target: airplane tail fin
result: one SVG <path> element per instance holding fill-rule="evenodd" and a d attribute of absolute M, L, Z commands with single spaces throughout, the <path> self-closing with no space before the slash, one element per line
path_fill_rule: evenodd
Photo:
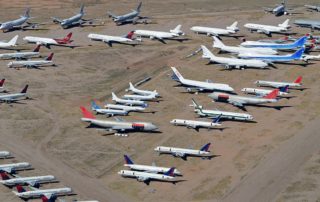
<path fill-rule="evenodd" d="M 212 120 L 214 121 L 211 122 L 215 123 L 219 123 L 219 122 L 221 118 L 222 114 L 219 115 L 219 116 Z"/>
<path fill-rule="evenodd" d="M 302 48 L 296 51 L 296 52 L 291 55 L 292 59 L 300 59 L 302 56 L 305 50 L 305 48 Z"/>
<path fill-rule="evenodd" d="M 134 35 L 134 31 L 130 31 L 125 37 L 125 38 L 132 39 L 133 35 Z"/>
<path fill-rule="evenodd" d="M 293 82 L 296 83 L 301 84 L 302 80 L 302 76 L 300 76 Z"/>
<path fill-rule="evenodd" d="M 208 151 L 211 144 L 212 143 L 207 143 L 207 144 L 203 146 L 200 150 L 201 151 L 206 151 L 207 152 Z"/>
<path fill-rule="evenodd" d="M 114 101 L 118 99 L 119 99 L 113 91 L 112 94 L 112 100 L 114 100 Z"/>
<path fill-rule="evenodd" d="M 200 105 L 192 98 L 192 105 L 195 109 L 199 109 L 202 110 L 202 106 Z"/>
<path fill-rule="evenodd" d="M 142 2 L 140 2 L 137 7 L 136 10 L 138 12 L 140 12 L 142 4 Z"/>
<path fill-rule="evenodd" d="M 134 85 L 130 82 L 129 83 L 129 90 L 134 90 L 135 89 Z"/>
<path fill-rule="evenodd" d="M 279 90 L 280 92 L 287 93 L 289 88 L 289 85 L 285 85 L 287 86 L 280 87 Z"/>
<path fill-rule="evenodd" d="M 238 22 L 236 20 L 233 24 L 225 28 L 228 30 L 234 31 L 235 32 L 239 31 L 239 28 L 237 26 Z"/>
<path fill-rule="evenodd" d="M 1 79 L 0 83 L 0 87 L 3 87 L 4 85 L 5 79 Z"/>
<path fill-rule="evenodd" d="M 24 94 L 27 93 L 28 85 L 26 85 L 20 93 Z"/>
<path fill-rule="evenodd" d="M 201 46 L 202 51 L 203 55 L 202 53 L 202 58 L 212 59 L 216 57 L 215 56 L 206 46 L 202 45 Z"/>
<path fill-rule="evenodd" d="M 182 75 L 180 73 L 175 67 L 171 67 L 171 68 L 173 72 L 173 76 L 172 74 L 171 78 L 176 81 L 180 81 L 184 79 Z"/>
<path fill-rule="evenodd" d="M 15 46 L 19 36 L 17 35 L 13 37 L 8 43 L 9 45 L 14 46 Z"/>
<path fill-rule="evenodd" d="M 0 172 L 0 173 L 2 180 L 7 180 L 11 178 L 8 176 L 6 172 Z"/>
<path fill-rule="evenodd" d="M 101 107 L 97 105 L 95 101 L 91 101 L 91 108 L 93 111 L 97 109 L 101 109 Z"/>
<path fill-rule="evenodd" d="M 287 29 L 290 27 L 289 23 L 289 19 L 286 20 L 282 23 L 277 26 Z"/>
<path fill-rule="evenodd" d="M 124 157 L 126 164 L 134 164 L 132 160 L 126 155 L 124 155 Z"/>
<path fill-rule="evenodd" d="M 53 201 L 49 199 L 44 195 L 42 195 L 41 198 L 42 202 L 53 202 Z M 54 200 L 55 200 L 55 199 L 54 198 Z M 63 202 L 63 201 L 62 200 L 62 202 Z"/>
<path fill-rule="evenodd" d="M 84 12 L 84 4 L 81 4 L 80 11 L 79 13 L 83 14 Z"/>
<path fill-rule="evenodd" d="M 166 173 L 165 171 L 164 175 L 165 175 L 173 177 L 174 175 L 174 173 L 175 167 L 170 168 Z"/>
<path fill-rule="evenodd" d="M 304 36 L 300 38 L 295 41 L 293 45 L 299 47 L 300 47 L 304 46 L 307 40 L 307 36 Z"/>
<path fill-rule="evenodd" d="M 180 24 L 178 25 L 172 30 L 170 30 L 170 32 L 178 35 L 184 35 L 183 31 L 181 29 L 182 25 Z"/>
<path fill-rule="evenodd" d="M 220 40 L 215 36 L 213 36 L 213 41 L 214 39 L 213 46 L 215 48 L 219 48 L 224 47 L 224 45 L 222 41 Z"/>
<path fill-rule="evenodd" d="M 27 191 L 21 186 L 21 185 L 17 185 L 16 188 L 19 194 L 20 193 Z"/>
<path fill-rule="evenodd" d="M 83 116 L 83 118 L 94 119 L 95 119 L 95 116 L 84 107 L 82 105 L 80 108 L 82 112 Z"/>
<path fill-rule="evenodd" d="M 41 45 L 40 44 L 38 45 L 37 46 L 33 51 L 34 52 L 39 52 Z"/>
<path fill-rule="evenodd" d="M 27 8 L 23 16 L 24 17 L 30 18 L 30 8 Z"/>
<path fill-rule="evenodd" d="M 47 61 L 51 61 L 53 57 L 54 53 L 52 53 L 46 58 L 44 59 Z"/>
<path fill-rule="evenodd" d="M 279 89 L 274 89 L 274 90 L 265 96 L 264 98 L 269 99 L 274 99 L 278 96 L 279 92 Z"/>
<path fill-rule="evenodd" d="M 65 38 L 63 38 L 64 43 L 65 42 L 66 43 L 70 42 L 72 36 L 72 32 L 71 32 L 69 33 L 68 34 Z"/>

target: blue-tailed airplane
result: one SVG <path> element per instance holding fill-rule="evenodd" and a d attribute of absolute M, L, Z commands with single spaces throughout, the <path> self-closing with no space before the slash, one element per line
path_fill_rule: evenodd
<path fill-rule="evenodd" d="M 144 19 L 147 17 L 142 17 L 138 15 L 140 15 L 141 5 L 142 7 L 142 2 L 140 2 L 136 9 L 129 13 L 122 15 L 120 15 L 118 16 L 108 11 L 107 14 L 112 18 L 114 22 L 118 25 L 129 23 L 137 24 L 140 19 Z M 147 23 L 148 22 L 144 20 L 143 23 Z"/>
<path fill-rule="evenodd" d="M 275 50 L 279 49 L 286 50 L 290 50 L 299 48 L 304 47 L 305 43 L 306 43 L 308 38 L 307 36 L 303 36 L 295 41 L 296 42 L 284 44 L 272 43 L 263 42 L 255 41 L 246 41 L 242 43 L 241 42 L 241 46 L 247 47 L 251 47 L 268 48 L 275 49 Z"/>

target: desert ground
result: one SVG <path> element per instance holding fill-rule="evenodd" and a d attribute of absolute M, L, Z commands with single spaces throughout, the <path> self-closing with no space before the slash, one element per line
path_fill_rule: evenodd
<path fill-rule="evenodd" d="M 210 64 L 198 54 L 189 58 L 185 58 L 202 44 L 216 52 L 212 47 L 212 39 L 204 35 L 196 35 L 190 31 L 190 27 L 196 25 L 226 27 L 236 20 L 239 21 L 240 32 L 245 38 L 254 40 L 267 37 L 261 34 L 251 33 L 243 28 L 243 24 L 250 22 L 273 24 L 280 24 L 286 19 L 307 18 L 320 19 L 320 14 L 306 11 L 302 6 L 307 3 L 319 3 L 315 1 L 305 1 L 289 0 L 289 6 L 295 9 L 296 15 L 277 17 L 263 12 L 262 7 L 274 6 L 279 1 L 229 0 L 224 2 L 216 0 L 171 0 L 161 1 L 149 0 L 143 1 L 142 15 L 151 17 L 152 24 L 116 26 L 106 15 L 107 9 L 119 15 L 136 7 L 138 1 L 75 0 L 57 1 L 40 0 L 20 1 L 1 0 L 0 5 L 0 22 L 16 18 L 24 12 L 25 7 L 31 7 L 32 21 L 42 23 L 47 30 L 34 30 L 0 33 L 0 40 L 8 40 L 19 33 L 19 46 L 30 50 L 34 48 L 35 44 L 26 44 L 22 39 L 26 35 L 60 38 L 73 31 L 73 44 L 81 46 L 73 49 L 63 47 L 41 48 L 41 56 L 47 56 L 51 51 L 55 54 L 53 59 L 57 66 L 38 69 L 11 69 L 7 67 L 8 61 L 0 61 L 0 77 L 6 78 L 6 88 L 12 92 L 19 92 L 25 84 L 29 84 L 28 96 L 33 99 L 23 101 L 19 104 L 0 104 L 0 150 L 10 150 L 15 158 L 0 161 L 4 163 L 26 161 L 31 163 L 34 169 L 18 173 L 23 176 L 51 174 L 57 177 L 59 183 L 45 184 L 41 188 L 68 186 L 72 188 L 75 195 L 63 197 L 66 201 L 95 199 L 101 201 L 281 201 L 320 201 L 320 148 L 319 128 L 320 118 L 319 61 L 303 66 L 304 62 L 297 62 L 287 65 L 282 64 L 268 70 L 251 69 L 226 71 L 222 66 Z M 253 115 L 256 123 L 249 123 L 226 121 L 221 123 L 227 128 L 223 131 L 202 129 L 198 133 L 194 130 L 170 125 L 169 121 L 174 118 L 207 120 L 197 117 L 190 106 L 192 97 L 207 108 L 241 112 L 239 108 L 223 103 L 213 103 L 205 93 L 193 94 L 180 87 L 174 87 L 177 83 L 170 79 L 171 72 L 169 66 L 176 66 L 184 77 L 199 80 L 211 79 L 216 82 L 227 83 L 234 87 L 238 95 L 243 87 L 253 87 L 256 80 L 270 80 L 293 81 L 302 74 L 305 90 L 291 90 L 292 99 L 282 99 L 276 104 L 268 104 L 269 107 L 247 107 L 248 113 Z M 130 113 L 126 120 L 150 121 L 158 125 L 161 133 L 133 133 L 126 137 L 113 136 L 104 131 L 87 128 L 88 124 L 80 121 L 81 115 L 79 106 L 89 107 L 89 102 L 93 99 L 97 99 L 101 105 L 111 101 L 111 91 L 124 95 L 129 81 L 136 82 L 148 76 L 152 77 L 150 81 L 138 87 L 144 89 L 157 90 L 162 96 L 160 103 L 151 102 L 148 111 L 157 113 Z M 178 24 L 182 24 L 182 28 L 189 40 L 182 42 L 170 40 L 165 45 L 156 40 L 144 39 L 141 44 L 135 47 L 115 44 L 112 48 L 101 42 L 90 41 L 87 36 L 90 32 L 114 35 L 123 35 L 134 29 L 167 30 L 174 28 Z M 154 161 L 158 166 L 175 167 L 182 171 L 184 181 L 176 184 L 153 182 L 148 186 L 133 179 L 122 178 L 117 173 L 124 165 L 123 154 L 129 154 L 135 162 L 142 164 L 150 164 Z M 207 142 L 212 142 L 211 152 L 219 156 L 210 160 L 203 160 L 199 158 L 190 158 L 186 161 L 166 155 L 159 156 L 152 150 L 157 146 L 167 146 L 199 148 Z M 96 18 L 102 26 L 90 27 L 80 27 L 64 30 L 58 25 L 52 23 L 50 17 L 54 16 L 64 18 L 71 16 L 78 11 L 81 3 L 85 4 L 86 18 Z M 0 201 L 13 202 L 22 201 L 5 186 L 0 186 Z M 241 38 L 223 37 L 224 44 L 238 45 Z M 292 30 L 300 36 L 311 30 L 298 28 L 293 25 Z M 280 111 L 274 106 L 284 106 Z M 0 53 L 11 52 L 0 49 Z M 283 36 L 274 34 L 275 39 Z M 104 116 L 97 115 L 102 119 L 108 119 Z"/>

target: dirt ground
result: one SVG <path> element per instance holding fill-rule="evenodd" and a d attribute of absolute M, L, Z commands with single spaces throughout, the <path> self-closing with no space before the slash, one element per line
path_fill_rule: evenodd
<path fill-rule="evenodd" d="M 41 55 L 46 56 L 53 50 L 56 67 L 16 70 L 7 68 L 8 61 L 0 61 L 0 76 L 6 79 L 6 87 L 12 92 L 20 91 L 25 84 L 29 84 L 29 96 L 33 99 L 24 101 L 20 104 L 0 104 L 0 111 L 0 149 L 11 151 L 15 158 L 4 160 L 0 163 L 27 161 L 33 165 L 34 170 L 20 172 L 19 175 L 26 176 L 49 174 L 55 175 L 59 179 L 59 183 L 45 184 L 42 188 L 67 186 L 72 188 L 76 195 L 64 197 L 65 201 L 95 199 L 101 201 L 174 201 L 313 201 L 320 200 L 319 153 L 320 138 L 318 136 L 320 108 L 319 73 L 318 61 L 304 67 L 300 61 L 289 65 L 277 65 L 269 70 L 256 70 L 252 69 L 227 71 L 218 65 L 207 65 L 207 61 L 202 59 L 200 54 L 187 59 L 184 57 L 197 49 L 202 44 L 212 49 L 212 39 L 206 36 L 193 34 L 190 30 L 190 26 L 199 25 L 225 27 L 238 19 L 241 35 L 253 40 L 267 37 L 256 33 L 251 33 L 243 28 L 243 23 L 252 22 L 278 24 L 289 18 L 293 20 L 302 17 L 319 19 L 320 14 L 307 12 L 301 7 L 306 3 L 318 3 L 314 1 L 289 1 L 297 14 L 290 16 L 275 17 L 261 11 L 261 7 L 273 6 L 277 1 L 260 2 L 251 0 L 247 1 L 230 0 L 222 3 L 217 0 L 175 0 L 161 1 L 149 0 L 143 1 L 142 15 L 151 16 L 152 24 L 116 26 L 106 16 L 106 11 L 110 10 L 117 14 L 125 13 L 130 9 L 136 7 L 138 1 L 109 1 L 97 0 L 77 1 L 1 0 L 0 5 L 0 22 L 12 19 L 22 14 L 26 6 L 31 7 L 31 15 L 36 17 L 30 21 L 45 23 L 49 30 L 0 33 L 0 40 L 8 40 L 18 33 L 20 46 L 31 50 L 34 45 L 24 43 L 22 39 L 26 35 L 59 38 L 72 31 L 75 45 L 82 46 L 74 49 L 59 47 L 41 48 Z M 303 75 L 303 84 L 307 89 L 303 91 L 293 90 L 289 93 L 296 97 L 289 99 L 282 99 L 277 105 L 288 106 L 280 110 L 269 107 L 247 107 L 248 113 L 253 115 L 257 123 L 223 122 L 224 131 L 212 130 L 203 130 L 199 132 L 181 127 L 170 126 L 169 121 L 174 118 L 189 119 L 198 119 L 190 106 L 192 97 L 206 107 L 240 112 L 241 110 L 223 103 L 213 103 L 205 93 L 195 94 L 184 93 L 186 89 L 174 87 L 176 83 L 170 79 L 171 72 L 169 66 L 176 66 L 185 77 L 200 80 L 210 79 L 216 82 L 226 83 L 235 88 L 238 94 L 243 87 L 253 87 L 256 79 L 294 81 L 299 75 Z M 161 103 L 151 102 L 149 109 L 157 113 L 131 113 L 125 120 L 151 121 L 160 127 L 161 133 L 135 133 L 125 137 L 108 136 L 105 132 L 90 128 L 86 128 L 87 124 L 80 121 L 81 116 L 79 105 L 89 106 L 90 99 L 98 99 L 100 103 L 111 102 L 110 95 L 113 90 L 122 96 L 130 81 L 135 82 L 147 76 L 151 76 L 152 80 L 140 86 L 144 89 L 157 90 L 162 96 Z M 182 24 L 182 28 L 190 40 L 182 42 L 170 41 L 165 44 L 147 39 L 143 40 L 142 44 L 135 47 L 115 44 L 111 49 L 105 44 L 88 40 L 87 35 L 91 32 L 114 35 L 123 35 L 134 29 L 167 30 L 174 28 L 178 24 Z M 184 181 L 175 185 L 168 183 L 152 182 L 149 186 L 132 179 L 124 179 L 117 175 L 117 171 L 123 168 L 123 154 L 129 154 L 136 163 L 147 164 L 154 162 L 159 166 L 176 167 L 182 172 Z M 190 158 L 186 161 L 168 156 L 158 156 L 152 149 L 158 145 L 199 148 L 207 142 L 213 142 L 211 152 L 220 156 L 209 161 L 198 158 Z M 64 18 L 77 13 L 82 2 L 86 5 L 86 18 L 98 18 L 103 26 L 75 28 L 64 30 L 50 21 L 50 17 L 54 16 Z M 0 201 L 12 202 L 21 201 L 6 187 L 0 185 Z M 240 44 L 240 39 L 224 37 L 223 43 L 235 45 Z M 311 30 L 293 27 L 293 31 L 303 35 Z M 0 49 L 0 53 L 11 52 Z M 103 120 L 105 116 L 97 116 Z M 276 34 L 274 38 L 282 37 Z"/>

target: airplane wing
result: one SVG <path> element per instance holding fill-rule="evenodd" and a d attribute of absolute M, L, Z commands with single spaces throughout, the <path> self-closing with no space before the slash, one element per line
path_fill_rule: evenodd
<path fill-rule="evenodd" d="M 269 31 L 265 29 L 258 29 L 257 32 L 267 34 L 265 35 L 270 35 L 270 31 Z"/>
<path fill-rule="evenodd" d="M 143 182 L 148 182 L 150 179 L 151 178 L 140 176 L 136 178 L 138 179 L 136 180 Z"/>
<path fill-rule="evenodd" d="M 34 186 L 38 183 L 37 182 L 36 180 L 29 180 L 31 181 L 26 181 L 26 183 L 33 187 L 36 187 Z"/>
<path fill-rule="evenodd" d="M 44 193 L 46 194 L 42 194 L 48 199 L 51 199 L 52 198 L 54 194 L 48 193 Z"/>
<path fill-rule="evenodd" d="M 243 107 L 245 103 L 246 102 L 235 100 L 229 100 L 228 102 L 233 105 L 239 107 Z"/>
<path fill-rule="evenodd" d="M 114 19 L 118 17 L 118 16 L 108 11 L 107 12 L 108 16 Z"/>
<path fill-rule="evenodd" d="M 126 121 L 122 118 L 118 117 L 114 117 L 115 120 L 119 122 L 123 122 Z"/>
<path fill-rule="evenodd" d="M 51 17 L 52 20 L 53 18 L 53 22 L 56 23 L 61 23 L 63 21 L 60 19 L 55 17 Z"/>
<path fill-rule="evenodd" d="M 1 170 L 7 172 L 7 173 L 11 173 L 13 171 L 11 167 L 6 167 L 8 168 L 1 168 Z"/>

